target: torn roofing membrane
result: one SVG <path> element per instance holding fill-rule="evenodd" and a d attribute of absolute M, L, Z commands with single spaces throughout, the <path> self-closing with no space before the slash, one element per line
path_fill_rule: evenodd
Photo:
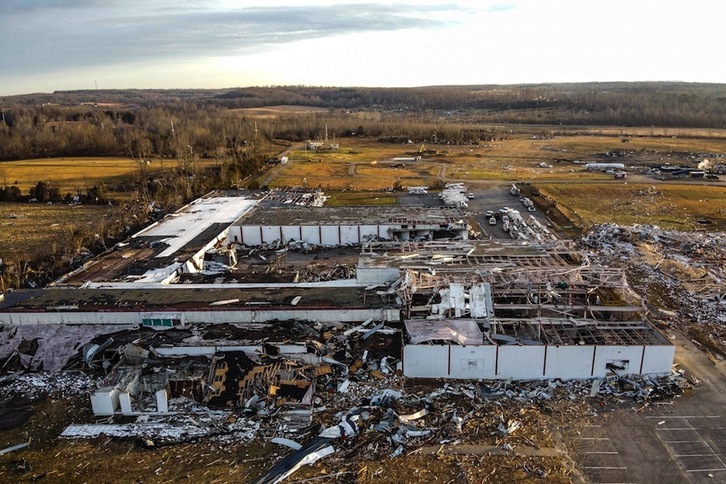
<path fill-rule="evenodd" d="M 169 257 L 175 253 L 200 234 L 211 225 L 217 223 L 230 224 L 239 218 L 256 205 L 258 201 L 239 197 L 213 197 L 197 200 L 178 212 L 165 219 L 160 223 L 137 234 L 136 236 L 155 237 L 161 236 L 166 237 L 163 241 L 168 244 L 167 248 L 155 257 Z"/>
<path fill-rule="evenodd" d="M 446 340 L 455 342 L 461 345 L 479 345 L 483 344 L 483 334 L 476 321 L 460 319 L 443 321 L 439 320 L 413 320 L 405 321 L 405 325 L 411 344 L 418 344 L 429 341 L 438 340 Z"/>

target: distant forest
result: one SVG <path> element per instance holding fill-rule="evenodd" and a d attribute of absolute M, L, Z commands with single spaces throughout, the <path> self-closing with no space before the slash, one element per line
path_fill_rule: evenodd
<path fill-rule="evenodd" d="M 275 139 L 294 141 L 319 137 L 327 124 L 336 137 L 371 136 L 394 140 L 402 137 L 418 141 L 449 143 L 477 142 L 498 136 L 496 125 L 505 124 L 726 128 L 726 84 L 660 83 L 600 83 L 491 86 L 442 86 L 411 88 L 355 88 L 288 86 L 203 90 L 90 90 L 32 94 L 0 98 L 0 160 L 61 156 L 85 156 L 180 157 L 187 155 L 208 158 L 239 157 L 253 146 L 260 152 Z M 254 122 L 232 109 L 262 107 L 275 105 L 317 106 L 329 111 Z"/>

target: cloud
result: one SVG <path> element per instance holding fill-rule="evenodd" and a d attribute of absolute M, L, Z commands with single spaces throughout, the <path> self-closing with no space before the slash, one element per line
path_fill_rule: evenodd
<path fill-rule="evenodd" d="M 24 73 L 45 72 L 49 70 L 146 62 L 251 53 L 278 44 L 355 33 L 439 28 L 451 24 L 450 14 L 456 7 L 435 5 L 367 4 L 234 8 L 224 9 L 200 2 L 175 2 L 173 6 L 128 2 L 104 2 L 89 0 L 38 0 L 34 1 L 11 1 L 3 7 L 5 13 L 0 21 L 4 47 L 0 57 L 0 66 L 5 72 Z"/>
<path fill-rule="evenodd" d="M 489 12 L 494 12 L 492 13 L 507 11 L 512 10 L 516 8 L 516 5 L 511 3 L 506 3 L 508 4 L 494 4 L 487 8 L 488 13 Z"/>
<path fill-rule="evenodd" d="M 101 6 L 110 4 L 112 0 L 104 2 L 103 0 L 4 0 L 0 5 L 0 13 L 9 14 L 20 12 L 28 12 L 38 10 L 44 10 L 56 8 L 70 10 L 81 7 L 96 6 Z"/>

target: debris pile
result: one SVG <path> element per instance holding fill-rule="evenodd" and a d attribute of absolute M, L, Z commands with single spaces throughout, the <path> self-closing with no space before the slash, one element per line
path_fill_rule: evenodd
<path fill-rule="evenodd" d="M 0 381 L 0 398 L 6 398 L 12 395 L 17 395 L 30 400 L 36 400 L 44 396 L 48 396 L 52 398 L 68 398 L 77 396 L 86 395 L 95 388 L 96 384 L 87 374 L 75 371 L 26 373 L 17 372 L 11 375 L 3 377 Z"/>
<path fill-rule="evenodd" d="M 93 411 L 110 407 L 110 413 L 96 413 L 104 420 L 67 426 L 63 438 L 93 438 L 103 435 L 112 439 L 133 440 L 149 447 L 207 439 L 229 446 L 250 443 L 254 445 L 281 444 L 276 458 L 256 474 L 259 483 L 275 482 L 298 471 L 306 477 L 320 470 L 304 466 L 315 463 L 342 473 L 356 474 L 372 462 L 431 454 L 471 463 L 465 473 L 476 480 L 484 457 L 490 466 L 504 465 L 523 475 L 541 478 L 565 472 L 564 460 L 554 445 L 561 437 L 550 434 L 558 427 L 571 426 L 608 408 L 641 405 L 678 396 L 691 385 L 679 372 L 663 379 L 620 375 L 615 367 L 608 378 L 600 380 L 482 381 L 453 381 L 406 379 L 400 371 L 400 331 L 372 320 L 354 327 L 294 321 L 275 322 L 276 334 L 266 324 L 224 325 L 158 331 L 138 330 L 100 336 L 78 349 L 75 366 L 84 366 L 98 375 L 95 381 L 79 372 L 23 374 L 2 388 L 3 394 L 29 392 L 31 388 L 61 397 L 92 392 Z"/>
<path fill-rule="evenodd" d="M 580 417 L 595 416 L 603 408 L 639 402 L 644 406 L 656 401 L 681 395 L 691 384 L 677 371 L 665 378 L 619 377 L 614 374 L 606 380 L 540 381 L 483 381 L 475 383 L 444 383 L 437 381 L 413 384 L 393 372 L 382 378 L 372 377 L 373 371 L 358 372 L 358 381 L 348 384 L 343 391 L 322 396 L 319 412 L 316 417 L 324 429 L 311 438 L 309 430 L 303 430 L 297 436 L 296 452 L 271 468 L 267 474 L 257 482 L 274 482 L 291 468 L 291 461 L 300 462 L 310 455 L 308 464 L 330 455 L 330 465 L 340 471 L 356 469 L 359 460 L 379 460 L 407 455 L 433 453 L 553 457 L 559 455 L 550 434 L 552 425 L 571 426 Z M 270 426 L 263 425 L 261 432 L 276 442 L 287 446 L 291 440 L 281 439 L 279 433 L 269 434 Z M 320 455 L 321 448 L 329 449 Z"/>
<path fill-rule="evenodd" d="M 509 233 L 510 237 L 514 239 L 529 240 L 534 240 L 538 242 L 548 242 L 556 239 L 556 236 L 547 228 L 540 223 L 534 216 L 529 215 L 527 221 L 521 216 L 520 211 L 505 207 L 500 212 L 504 231 Z M 531 203 L 531 199 L 525 198 Z M 534 208 L 533 204 L 530 208 Z"/>
<path fill-rule="evenodd" d="M 141 439 L 146 446 L 152 446 L 162 444 L 180 443 L 207 437 L 216 437 L 232 442 L 241 442 L 254 440 L 260 423 L 238 417 L 229 412 L 213 412 L 205 409 L 203 413 L 138 418 L 135 422 L 123 423 L 77 424 L 69 425 L 61 434 L 63 438 L 95 438 L 102 435 L 119 439 Z"/>
<path fill-rule="evenodd" d="M 335 264 L 334 267 L 320 271 L 307 270 L 298 272 L 295 279 L 295 282 L 319 282 L 346 279 L 354 279 L 356 272 L 355 268 L 344 264 Z"/>
<path fill-rule="evenodd" d="M 632 279 L 644 286 L 644 294 L 650 304 L 661 308 L 661 316 L 687 332 L 706 333 L 702 342 L 726 355 L 726 236 L 722 233 L 684 232 L 669 230 L 662 230 L 655 226 L 620 226 L 612 224 L 604 224 L 593 228 L 582 240 L 582 244 L 592 252 L 587 255 L 593 263 L 604 261 L 611 265 L 628 266 Z M 692 323 L 696 323 L 699 327 L 694 328 Z"/>

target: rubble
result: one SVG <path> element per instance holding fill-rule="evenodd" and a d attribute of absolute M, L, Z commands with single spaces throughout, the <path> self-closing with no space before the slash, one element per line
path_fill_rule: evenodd
<path fill-rule="evenodd" d="M 104 436 L 117 440 L 134 440 L 145 448 L 210 438 L 226 446 L 248 443 L 256 446 L 268 442 L 279 444 L 279 456 L 255 477 L 259 483 L 279 482 L 307 466 L 320 462 L 341 473 L 357 473 L 356 462 L 406 458 L 432 453 L 454 459 L 500 458 L 531 476 L 547 475 L 556 471 L 545 459 L 561 459 L 554 446 L 551 429 L 623 405 L 644 407 L 679 395 L 692 386 L 680 372 L 661 379 L 617 374 L 616 368 L 600 384 L 593 396 L 594 380 L 547 380 L 525 381 L 497 380 L 467 381 L 415 380 L 404 378 L 400 369 L 400 335 L 373 320 L 354 326 L 296 322 L 278 323 L 286 335 L 272 341 L 266 327 L 223 325 L 216 327 L 195 327 L 158 332 L 149 330 L 100 336 L 78 350 L 78 361 L 100 376 L 94 380 L 80 372 L 20 374 L 2 387 L 2 395 L 36 389 L 60 396 L 87 394 L 112 381 L 115 375 L 132 375 L 125 369 L 138 368 L 138 378 L 122 378 L 115 389 L 135 380 L 141 391 L 132 395 L 130 415 L 120 415 L 118 410 L 100 423 L 76 423 L 66 427 L 61 436 L 67 439 L 85 439 Z M 160 388 L 169 396 L 166 413 L 157 408 Z M 209 355 L 194 357 L 184 356 L 186 351 L 201 354 L 206 343 L 216 350 Z M 267 335 L 261 345 L 253 344 L 256 335 Z"/>
<path fill-rule="evenodd" d="M 554 472 L 544 459 L 560 459 L 551 432 L 585 418 L 596 418 L 610 408 L 632 407 L 636 412 L 650 405 L 666 404 L 698 382 L 677 371 L 665 377 L 634 376 L 627 372 L 626 357 L 601 362 L 605 372 L 595 379 L 487 380 L 431 380 L 404 378 L 403 351 L 406 335 L 417 344 L 442 347 L 449 352 L 487 345 L 495 354 L 552 346 L 574 348 L 591 345 L 611 321 L 625 327 L 629 320 L 601 316 L 618 307 L 645 313 L 628 295 L 623 270 L 609 272 L 601 263 L 639 267 L 642 273 L 687 302 L 672 315 L 717 322 L 723 314 L 724 240 L 719 234 L 680 234 L 647 227 L 601 226 L 582 240 L 588 253 L 563 265 L 556 262 L 575 253 L 564 249 L 553 255 L 522 245 L 513 255 L 503 250 L 491 261 L 473 245 L 419 245 L 400 256 L 405 270 L 384 281 L 371 281 L 366 290 L 369 297 L 412 306 L 412 319 L 382 321 L 371 318 L 360 324 L 290 320 L 207 325 L 188 324 L 159 331 L 143 328 L 103 335 L 90 334 L 66 341 L 60 354 L 77 353 L 71 364 L 59 364 L 60 358 L 44 352 L 43 338 L 6 327 L 2 336 L 22 348 L 3 368 L 8 375 L 0 384 L 0 396 L 22 395 L 35 398 L 44 393 L 59 398 L 91 394 L 92 408 L 102 423 L 75 423 L 61 434 L 67 439 L 99 437 L 142 440 L 147 447 L 211 438 L 228 446 L 236 443 L 279 444 L 258 483 L 278 482 L 319 461 L 343 474 L 374 475 L 377 470 L 356 470 L 355 463 L 409 458 L 428 453 L 455 459 L 459 468 L 477 467 L 477 458 L 499 458 L 525 476 L 543 479 Z M 297 281 L 353 278 L 357 269 L 336 265 L 326 270 L 299 271 Z M 267 258 L 273 272 L 295 244 L 292 240 L 285 249 L 255 248 L 241 258 Z M 239 292 L 227 294 L 205 305 L 204 310 L 219 310 L 240 302 Z M 27 369 L 65 367 L 87 371 L 51 373 L 22 373 Z M 538 311 L 538 326 L 526 326 L 526 311 Z M 288 296 L 291 306 L 304 306 L 296 289 Z M 564 315 L 555 323 L 540 320 L 555 313 Z M 575 311 L 594 311 L 594 323 Z M 617 290 L 619 298 L 604 302 L 604 297 Z M 639 320 L 625 328 L 632 332 L 641 328 Z M 504 268 L 517 268 L 512 277 L 504 277 Z M 471 265 L 479 267 L 475 277 L 471 276 Z M 584 336 L 567 339 L 580 330 Z"/>
<path fill-rule="evenodd" d="M 639 280 L 654 316 L 687 332 L 699 336 L 699 340 L 722 355 L 726 355 L 726 236 L 719 232 L 683 232 L 671 230 L 663 230 L 655 226 L 620 226 L 612 224 L 604 224 L 593 228 L 582 240 L 583 247 L 590 251 L 587 255 L 589 262 L 596 263 L 603 261 L 609 264 L 627 267 L 631 278 Z"/>
<path fill-rule="evenodd" d="M 76 371 L 64 371 L 55 373 L 45 372 L 14 374 L 0 381 L 0 398 L 7 398 L 14 394 L 30 400 L 36 400 L 44 396 L 48 396 L 52 398 L 70 398 L 87 394 L 96 387 L 95 381 L 87 374 Z"/>
<path fill-rule="evenodd" d="M 231 412 L 206 412 L 202 414 L 174 416 L 140 419 L 133 423 L 77 424 L 70 425 L 59 435 L 64 438 L 94 438 L 104 435 L 108 437 L 123 439 L 142 439 L 153 445 L 185 442 L 205 437 L 230 436 L 235 442 L 250 441 L 255 437 L 259 427 L 259 423 L 249 420 L 240 418 L 230 419 Z"/>

